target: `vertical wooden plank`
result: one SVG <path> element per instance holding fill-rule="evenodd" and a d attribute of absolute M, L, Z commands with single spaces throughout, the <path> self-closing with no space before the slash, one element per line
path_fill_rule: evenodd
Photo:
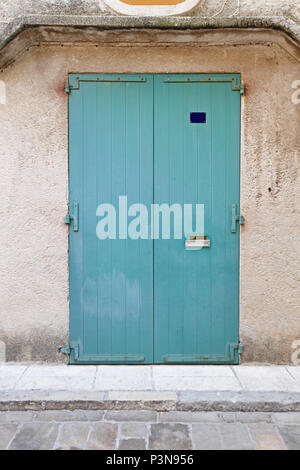
<path fill-rule="evenodd" d="M 126 195 L 126 97 L 125 82 L 118 83 L 116 82 L 112 84 L 112 152 L 111 156 L 112 162 L 112 193 L 111 202 L 117 209 L 119 202 L 119 196 Z M 126 318 L 126 269 L 125 265 L 126 247 L 126 241 L 117 239 L 112 241 L 112 331 L 112 349 L 115 354 L 123 355 L 126 350 L 125 338 Z M 117 220 L 117 231 L 119 231 L 119 225 Z"/>
<path fill-rule="evenodd" d="M 168 173 L 169 175 L 169 126 L 168 122 L 169 116 L 169 91 L 168 86 L 164 86 L 162 74 L 154 76 L 154 203 L 157 204 L 169 201 L 170 187 Z M 170 313 L 169 308 L 169 247 L 168 240 L 154 240 L 154 359 L 157 364 L 163 362 L 163 355 L 168 352 L 170 347 L 169 326 L 169 317 Z"/>
<path fill-rule="evenodd" d="M 164 201 L 161 197 L 157 200 L 171 205 L 180 203 L 181 209 L 184 198 L 184 188 L 183 184 L 184 174 L 184 160 L 183 156 L 184 146 L 184 87 L 180 84 L 166 85 L 168 89 L 168 173 L 161 176 L 165 179 L 169 178 L 169 192 L 168 199 Z M 168 313 L 169 317 L 168 324 L 169 346 L 169 353 L 175 354 L 183 349 L 184 320 L 184 244 L 182 239 L 174 239 L 174 215 L 171 213 L 170 222 L 171 234 L 171 239 L 158 241 L 163 246 L 168 247 L 169 281 L 169 304 Z M 158 268 L 157 272 L 159 277 L 160 272 Z M 158 283 L 160 279 L 158 276 Z"/>
<path fill-rule="evenodd" d="M 112 93 L 112 85 L 109 81 L 108 83 L 97 84 L 97 116 L 98 120 L 97 131 L 97 175 L 98 183 L 97 190 L 98 194 L 97 201 L 97 205 L 111 201 L 112 197 Z M 98 265 L 98 279 L 97 281 L 99 294 L 98 311 L 98 350 L 99 354 L 112 355 L 112 252 L 112 240 L 107 239 L 103 242 L 97 241 Z"/>
<path fill-rule="evenodd" d="M 140 346 L 141 350 L 145 350 L 147 354 L 148 362 L 154 362 L 154 348 L 153 344 L 154 340 L 154 283 L 153 279 L 154 273 L 154 242 L 151 237 L 151 206 L 154 196 L 153 180 L 154 162 L 154 103 L 153 76 L 147 75 L 147 88 L 140 90 L 140 125 L 139 129 L 140 155 L 140 201 L 148 207 L 148 226 L 149 239 L 145 240 L 140 240 L 139 245 L 140 270 L 144 272 L 141 278 L 141 289 L 140 306 L 142 314 L 140 324 L 141 333 L 140 338 Z"/>
<path fill-rule="evenodd" d="M 83 354 L 97 354 L 98 350 L 98 314 L 97 316 L 98 304 L 97 267 L 97 239 L 95 235 L 97 198 L 97 150 L 96 146 L 97 132 L 97 98 L 96 100 L 97 87 L 96 82 L 90 83 L 83 83 L 81 88 L 83 96 L 83 171 L 82 175 L 83 193 L 83 202 L 81 206 L 82 214 L 82 224 L 81 228 L 83 240 L 83 269 L 84 273 L 83 282 L 83 325 L 84 329 L 83 334 Z"/>
<path fill-rule="evenodd" d="M 186 115 L 194 111 L 206 113 L 206 124 L 186 124 L 186 147 L 184 158 L 186 162 L 185 179 L 185 203 L 198 204 L 204 204 L 204 224 L 205 234 L 210 240 L 211 198 L 211 86 L 206 83 L 200 85 L 196 84 L 186 84 Z M 185 250 L 185 274 L 184 278 L 185 286 L 185 317 L 184 354 L 206 356 L 210 350 L 211 318 L 211 299 L 210 256 L 212 252 L 204 247 L 201 251 L 191 251 Z"/>
<path fill-rule="evenodd" d="M 225 310 L 224 306 L 225 292 L 225 268 L 224 258 L 226 246 L 225 228 L 226 224 L 226 151 L 227 147 L 226 144 L 228 136 L 226 134 L 226 87 L 231 87 L 232 84 L 212 83 L 212 94 L 213 98 L 212 105 L 212 198 L 212 222 L 213 243 L 211 252 L 212 260 L 212 295 L 211 299 L 212 307 L 212 339 L 211 352 L 218 356 L 225 355 L 224 325 L 225 323 Z"/>

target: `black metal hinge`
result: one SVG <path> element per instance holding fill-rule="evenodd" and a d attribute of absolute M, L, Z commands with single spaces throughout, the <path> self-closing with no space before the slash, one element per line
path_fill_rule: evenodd
<path fill-rule="evenodd" d="M 229 345 L 231 354 L 232 355 L 236 354 L 241 355 L 243 353 L 244 349 L 243 343 L 241 342 L 237 343 L 232 343 Z"/>
<path fill-rule="evenodd" d="M 245 89 L 244 84 L 240 82 L 237 78 L 233 78 L 232 81 L 232 91 L 239 91 L 241 95 L 243 95 L 245 91 Z"/>
<path fill-rule="evenodd" d="M 65 87 L 65 93 L 69 95 L 71 94 L 71 90 L 70 86 L 69 81 L 67 81 Z"/>

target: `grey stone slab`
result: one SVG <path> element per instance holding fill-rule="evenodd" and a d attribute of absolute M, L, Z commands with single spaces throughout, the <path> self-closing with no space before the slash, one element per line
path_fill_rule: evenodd
<path fill-rule="evenodd" d="M 234 369 L 244 389 L 250 391 L 290 391 L 300 392 L 300 381 L 299 383 L 292 377 L 284 366 L 271 366 L 235 366 Z"/>
<path fill-rule="evenodd" d="M 236 423 L 225 423 L 218 425 L 221 433 L 221 437 L 223 442 L 224 449 L 229 450 L 251 450 L 254 446 L 252 441 L 246 424 Z"/>
<path fill-rule="evenodd" d="M 206 422 L 211 423 L 217 423 L 221 422 L 221 420 L 218 412 L 200 412 L 194 411 L 196 412 L 174 411 L 167 412 L 163 412 L 159 413 L 159 418 L 157 419 L 161 422 L 172 422 L 191 423 L 195 422 L 206 423 Z"/>
<path fill-rule="evenodd" d="M 72 449 L 72 450 L 79 449 L 84 449 L 86 444 L 91 425 L 90 423 L 74 422 L 70 423 L 66 423 L 61 426 L 59 436 L 56 444 L 56 448 L 65 450 Z"/>
<path fill-rule="evenodd" d="M 147 438 L 149 433 L 147 425 L 143 423 L 133 423 L 128 422 L 120 424 L 120 437 L 124 439 L 135 438 L 143 439 Z"/>
<path fill-rule="evenodd" d="M 229 423 L 233 423 L 236 422 L 236 414 L 237 413 L 228 411 L 229 412 L 225 412 L 219 413 L 219 417 L 221 422 Z"/>
<path fill-rule="evenodd" d="M 192 434 L 193 448 L 196 450 L 222 450 L 222 443 L 220 433 L 217 425 L 209 424 L 192 424 Z"/>
<path fill-rule="evenodd" d="M 152 424 L 150 430 L 149 445 L 149 449 L 154 450 L 187 450 L 192 449 L 192 443 L 189 431 L 188 425 L 180 423 L 159 423 L 155 424 Z"/>
<path fill-rule="evenodd" d="M 118 449 L 121 450 L 145 450 L 146 448 L 146 441 L 143 439 L 124 439 L 120 440 Z"/>
<path fill-rule="evenodd" d="M 281 413 L 273 413 L 272 416 L 274 423 L 280 425 L 300 425 L 300 412 L 283 412 Z"/>
<path fill-rule="evenodd" d="M 178 395 L 174 392 L 152 391 L 137 391 L 139 392 L 131 391 L 114 391 L 109 393 L 108 391 L 107 400 L 116 401 L 174 401 L 174 402 L 178 400 Z"/>
<path fill-rule="evenodd" d="M 97 369 L 96 366 L 82 365 L 71 365 L 57 364 L 55 365 L 32 365 L 28 367 L 24 375 L 25 378 L 34 377 L 43 377 L 47 378 L 52 377 L 60 377 L 64 378 L 69 377 L 94 377 Z"/>
<path fill-rule="evenodd" d="M 106 423 L 95 423 L 92 428 L 86 447 L 87 450 L 112 450 L 116 448 L 116 443 L 118 428 L 118 424 Z"/>
<path fill-rule="evenodd" d="M 106 390 L 111 391 L 116 390 L 120 390 L 124 391 L 129 390 L 135 391 L 140 390 L 152 390 L 151 373 L 151 366 L 118 366 L 99 366 L 98 369 L 94 386 L 95 390 Z"/>
<path fill-rule="evenodd" d="M 0 450 L 6 450 L 8 446 L 8 445 L 16 433 L 18 426 L 17 424 L 5 424 L 7 425 L 0 424 Z"/>
<path fill-rule="evenodd" d="M 279 434 L 276 426 L 268 423 L 249 423 L 248 427 L 252 439 L 254 443 L 254 448 L 257 450 L 286 450 L 284 443 Z"/>
<path fill-rule="evenodd" d="M 159 377 L 181 377 L 179 378 L 188 377 L 235 377 L 231 366 L 197 365 L 152 365 L 153 374 L 154 378 Z"/>
<path fill-rule="evenodd" d="M 20 409 L 22 409 L 22 403 L 31 402 L 32 404 L 40 402 L 44 402 L 45 408 L 49 402 L 57 407 L 61 403 L 62 408 L 67 407 L 67 404 L 80 403 L 89 405 L 91 402 L 95 403 L 104 401 L 105 393 L 100 391 L 76 390 L 52 390 L 47 389 L 43 390 L 24 390 L 4 391 L 0 391 L 0 402 L 3 406 L 6 403 L 20 402 Z"/>
<path fill-rule="evenodd" d="M 18 382 L 15 386 L 15 390 L 45 390 L 50 391 L 65 390 L 69 391 L 80 390 L 92 390 L 94 378 L 93 373 L 88 376 L 87 375 L 83 376 L 80 375 L 70 376 L 23 376 Z"/>
<path fill-rule="evenodd" d="M 271 423 L 272 421 L 272 415 L 271 413 L 257 412 L 236 412 L 235 414 L 234 412 L 235 418 L 235 422 L 247 423 L 260 422 Z M 223 413 L 224 416 L 227 413 Z"/>
<path fill-rule="evenodd" d="M 179 398 L 176 408 L 183 411 L 207 411 L 216 410 L 225 412 L 234 411 L 268 412 L 289 411 L 300 411 L 300 393 L 292 392 L 264 391 L 265 392 L 243 391 L 236 392 L 230 391 L 215 392 L 207 391 L 178 391 Z"/>
<path fill-rule="evenodd" d="M 295 379 L 295 380 L 300 381 L 300 366 L 289 366 L 287 367 L 286 367 L 289 372 Z"/>
<path fill-rule="evenodd" d="M 272 414 L 270 413 L 258 412 L 233 412 L 227 411 L 229 412 L 223 411 L 225 412 L 220 412 L 218 413 L 219 419 L 220 422 L 231 423 L 236 423 L 234 422 L 240 423 L 263 422 L 272 422 Z"/>
<path fill-rule="evenodd" d="M 120 422 L 124 421 L 137 422 L 156 422 L 157 418 L 157 414 L 155 411 L 141 410 L 121 410 L 119 411 L 115 410 L 107 411 L 104 416 L 104 421 L 113 421 Z"/>
<path fill-rule="evenodd" d="M 42 411 L 35 412 L 35 421 L 46 422 L 53 421 L 57 422 L 76 421 L 101 421 L 104 415 L 104 411 L 94 410 L 46 410 Z"/>
<path fill-rule="evenodd" d="M 14 389 L 18 381 L 24 372 L 28 366 L 9 365 L 1 365 L 0 368 L 0 390 L 9 390 Z"/>
<path fill-rule="evenodd" d="M 10 450 L 46 450 L 53 449 L 57 437 L 58 431 L 58 424 L 54 423 L 24 423 L 19 430 L 11 443 L 9 447 Z"/>
<path fill-rule="evenodd" d="M 0 412 L 0 423 L 5 422 L 15 422 L 19 423 L 26 422 L 30 422 L 33 420 L 34 416 L 34 412 L 30 411 L 15 411 L 11 410 L 13 411 L 4 411 Z"/>
<path fill-rule="evenodd" d="M 192 377 L 168 376 L 158 376 L 154 378 L 154 388 L 157 390 L 177 390 L 184 391 L 188 390 L 205 391 L 238 391 L 242 389 L 236 377 L 202 377 L 196 376 Z"/>
<path fill-rule="evenodd" d="M 288 425 L 286 426 L 278 426 L 279 432 L 288 450 L 300 450 L 300 426 Z"/>

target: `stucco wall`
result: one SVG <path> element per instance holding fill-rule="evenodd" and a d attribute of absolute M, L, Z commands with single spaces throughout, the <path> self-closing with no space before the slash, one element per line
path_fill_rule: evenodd
<path fill-rule="evenodd" d="M 50 42 L 32 48 L 3 71 L 0 77 L 6 84 L 6 105 L 0 105 L 1 132 L 0 137 L 0 241 L 1 245 L 0 282 L 0 339 L 7 344 L 7 360 L 28 361 L 66 361 L 56 350 L 68 342 L 68 230 L 63 221 L 67 208 L 67 165 L 68 159 L 67 98 L 64 87 L 68 72 L 147 73 L 176 73 L 241 72 L 247 90 L 242 100 L 241 204 L 246 220 L 241 236 L 241 339 L 246 347 L 242 360 L 281 363 L 290 362 L 293 341 L 300 335 L 299 248 L 300 211 L 299 140 L 300 105 L 292 104 L 292 83 L 299 79 L 300 50 L 280 33 L 266 33 L 263 41 L 256 41 L 255 33 L 244 43 L 235 40 L 230 44 L 231 33 L 219 32 L 210 42 L 192 43 L 193 33 L 169 33 L 168 39 L 157 33 L 155 42 L 148 33 L 141 32 L 131 33 L 131 43 L 122 40 L 122 32 L 118 36 L 118 45 L 109 41 L 109 32 L 96 43 L 58 45 Z M 280 42 L 274 41 L 274 35 L 280 35 Z"/>

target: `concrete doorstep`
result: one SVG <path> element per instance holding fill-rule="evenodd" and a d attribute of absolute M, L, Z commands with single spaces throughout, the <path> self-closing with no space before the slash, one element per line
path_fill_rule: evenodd
<path fill-rule="evenodd" d="M 171 411 L 197 412 L 206 411 L 235 412 L 267 412 L 300 411 L 300 366 L 256 366 L 252 365 L 232 366 L 167 366 L 163 365 L 135 366 L 82 366 L 10 364 L 0 364 L 0 410 L 105 410 L 150 410 L 158 412 Z"/>

